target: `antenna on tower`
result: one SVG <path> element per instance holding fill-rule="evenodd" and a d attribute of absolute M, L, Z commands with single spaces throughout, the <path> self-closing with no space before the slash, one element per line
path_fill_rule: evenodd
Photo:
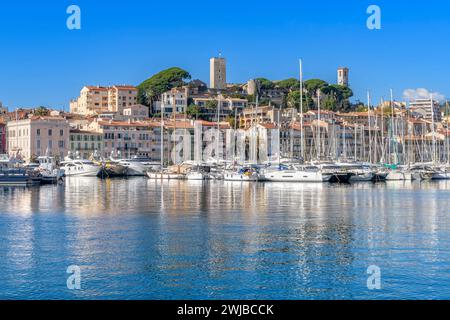
<path fill-rule="evenodd" d="M 222 51 L 219 51 L 219 58 L 223 57 L 222 56 Z"/>

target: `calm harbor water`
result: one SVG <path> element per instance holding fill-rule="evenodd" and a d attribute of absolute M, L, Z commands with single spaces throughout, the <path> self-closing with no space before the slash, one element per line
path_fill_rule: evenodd
<path fill-rule="evenodd" d="M 367 183 L 350 185 L 210 182 L 206 183 L 178 181 L 160 183 L 143 178 L 103 181 L 93 178 L 67 179 L 65 186 L 50 186 L 28 189 L 0 188 L 0 299 L 450 299 L 450 182 L 398 182 L 374 184 Z M 71 291 L 67 287 L 67 268 L 70 264 L 81 267 L 82 290 Z M 372 291 L 367 288 L 367 268 L 372 265 L 380 266 L 383 289 Z"/>

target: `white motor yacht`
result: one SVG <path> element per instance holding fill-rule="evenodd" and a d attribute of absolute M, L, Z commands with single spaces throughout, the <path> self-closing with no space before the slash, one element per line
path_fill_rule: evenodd
<path fill-rule="evenodd" d="M 161 167 L 160 163 L 156 163 L 151 161 L 151 159 L 144 157 L 134 157 L 130 159 L 127 159 L 119 160 L 118 163 L 119 164 L 126 167 L 127 169 L 127 175 L 130 176 L 145 176 L 147 171 L 157 171 L 161 169 Z"/>
<path fill-rule="evenodd" d="M 317 167 L 313 166 L 292 166 L 280 165 L 276 167 L 270 167 L 261 171 L 261 180 L 273 182 L 328 182 L 331 178 L 331 174 L 323 174 L 321 170 Z"/>
<path fill-rule="evenodd" d="M 92 161 L 84 159 L 67 159 L 61 163 L 65 176 L 70 177 L 74 176 L 91 177 L 95 177 L 100 174 L 102 169 L 102 165 L 97 164 Z"/>

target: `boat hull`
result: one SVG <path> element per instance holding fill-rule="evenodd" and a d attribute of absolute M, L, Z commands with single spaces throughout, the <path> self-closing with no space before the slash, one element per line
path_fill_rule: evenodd
<path fill-rule="evenodd" d="M 356 173 L 350 177 L 350 181 L 353 182 L 369 182 L 374 180 L 375 174 L 371 172 L 366 172 L 368 173 Z"/>
<path fill-rule="evenodd" d="M 172 173 L 163 173 L 147 172 L 147 176 L 149 179 L 158 180 L 180 180 L 184 179 L 184 175 L 180 174 Z"/>
<path fill-rule="evenodd" d="M 350 183 L 350 180 L 353 175 L 352 173 L 333 173 L 332 175 L 331 173 L 331 177 L 329 181 L 331 183 Z"/>
<path fill-rule="evenodd" d="M 32 178 L 28 176 L 24 176 L 8 175 L 7 176 L 1 175 L 0 178 L 0 186 L 6 186 L 8 187 L 12 186 L 23 187 L 36 186 L 41 184 L 41 179 L 39 178 Z"/>
<path fill-rule="evenodd" d="M 225 173 L 222 180 L 227 181 L 246 182 L 256 182 L 260 180 L 260 177 L 257 175 L 252 175 L 233 173 Z"/>
<path fill-rule="evenodd" d="M 411 181 L 412 179 L 412 174 L 409 172 L 392 171 L 387 175 L 386 180 L 387 181 Z"/>
<path fill-rule="evenodd" d="M 83 166 L 85 167 L 72 168 L 74 167 L 64 168 L 64 173 L 66 177 L 97 177 L 101 171 L 101 167 L 99 166 Z"/>
<path fill-rule="evenodd" d="M 318 172 L 293 171 L 276 171 L 274 172 L 268 172 L 263 174 L 260 180 L 271 182 L 321 182 L 328 181 L 332 176 L 324 176 L 322 173 Z"/>
<path fill-rule="evenodd" d="M 206 176 L 204 174 L 197 172 L 191 172 L 186 175 L 186 179 L 190 181 L 199 181 L 206 180 Z"/>

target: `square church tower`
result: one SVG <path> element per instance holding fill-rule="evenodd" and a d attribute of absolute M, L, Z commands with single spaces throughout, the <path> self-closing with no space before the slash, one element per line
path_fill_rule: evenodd
<path fill-rule="evenodd" d="M 226 89 L 226 59 L 221 57 L 210 58 L 210 88 L 215 89 L 219 89 L 221 90 Z"/>
<path fill-rule="evenodd" d="M 349 85 L 349 69 L 346 67 L 339 67 L 338 70 L 338 80 L 337 84 L 340 85 L 348 87 Z"/>

